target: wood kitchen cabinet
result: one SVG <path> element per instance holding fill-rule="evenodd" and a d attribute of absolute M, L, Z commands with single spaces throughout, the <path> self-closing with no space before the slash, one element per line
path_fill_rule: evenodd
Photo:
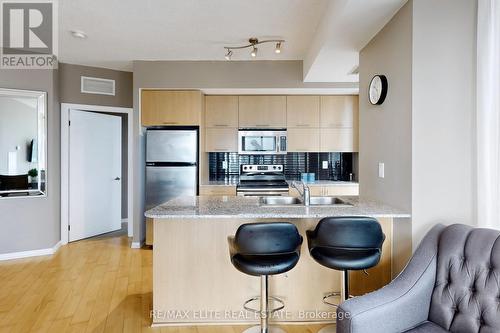
<path fill-rule="evenodd" d="M 318 128 L 320 123 L 320 96 L 287 96 L 287 127 L 290 128 L 294 127 L 307 128 Z"/>
<path fill-rule="evenodd" d="M 319 129 L 315 128 L 287 128 L 288 152 L 318 152 L 320 149 L 320 140 Z"/>
<path fill-rule="evenodd" d="M 238 96 L 205 96 L 205 127 L 221 127 L 238 128 Z"/>
<path fill-rule="evenodd" d="M 352 128 L 320 128 L 320 152 L 358 152 L 358 135 L 356 130 Z"/>
<path fill-rule="evenodd" d="M 320 185 L 312 183 L 313 184 L 307 184 L 310 189 L 310 195 L 313 196 L 359 196 L 359 184 L 355 183 L 349 183 L 337 184 L 333 183 L 330 185 Z M 289 191 L 289 195 L 297 197 L 299 196 L 298 191 L 294 188 L 290 187 Z"/>
<path fill-rule="evenodd" d="M 237 140 L 238 140 L 238 128 L 206 128 L 205 135 L 206 133 L 205 146 L 205 152 L 237 152 L 238 150 Z"/>
<path fill-rule="evenodd" d="M 286 128 L 286 96 L 239 96 L 239 128 Z"/>
<path fill-rule="evenodd" d="M 311 195 L 314 196 L 355 196 L 359 195 L 359 185 L 355 183 L 348 183 L 350 184 L 332 185 L 323 185 L 319 186 L 313 185 L 310 186 Z"/>
<path fill-rule="evenodd" d="M 200 196 L 236 196 L 236 186 L 234 185 L 202 185 L 200 187 Z"/>
<path fill-rule="evenodd" d="M 157 90 L 143 90 L 141 93 L 141 122 L 143 126 L 174 125 L 201 125 L 201 120 L 203 99 L 201 91 L 179 91 Z"/>
<path fill-rule="evenodd" d="M 323 128 L 351 128 L 357 125 L 358 110 L 359 106 L 358 100 L 358 96 L 352 96 L 348 95 L 344 96 L 337 95 L 335 96 L 321 96 L 320 101 L 320 126 Z"/>

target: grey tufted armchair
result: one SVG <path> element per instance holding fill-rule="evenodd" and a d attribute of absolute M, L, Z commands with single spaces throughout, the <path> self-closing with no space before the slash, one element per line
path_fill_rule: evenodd
<path fill-rule="evenodd" d="M 487 333 L 500 333 L 500 231 L 474 228 L 468 226 L 456 224 L 449 226 L 437 225 L 426 235 L 403 272 L 397 278 L 384 288 L 369 294 L 351 299 L 341 304 L 337 311 L 338 315 L 337 333 L 370 333 L 385 332 L 438 333 L 442 332 Z"/>

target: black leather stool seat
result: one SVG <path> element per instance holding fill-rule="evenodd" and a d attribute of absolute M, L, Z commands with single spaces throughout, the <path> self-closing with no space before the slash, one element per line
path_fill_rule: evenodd
<path fill-rule="evenodd" d="M 232 258 L 233 265 L 240 271 L 246 274 L 255 276 L 280 274 L 288 271 L 295 267 L 299 260 L 299 254 L 295 253 L 272 255 L 247 255 L 235 254 Z"/>
<path fill-rule="evenodd" d="M 238 229 L 234 237 L 229 237 L 231 261 L 236 268 L 243 273 L 255 276 L 270 275 L 280 274 L 291 270 L 298 262 L 300 255 L 300 247 L 302 243 L 302 238 L 294 224 L 283 222 L 278 222 L 274 223 L 254 223 L 241 225 Z"/>
<path fill-rule="evenodd" d="M 317 262 L 326 267 L 337 270 L 363 270 L 377 265 L 381 256 L 380 250 L 376 249 L 359 250 L 336 248 L 329 248 L 323 247 L 310 250 L 311 255 Z"/>

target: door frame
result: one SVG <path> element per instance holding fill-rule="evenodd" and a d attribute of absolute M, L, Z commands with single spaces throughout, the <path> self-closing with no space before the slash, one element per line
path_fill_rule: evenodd
<path fill-rule="evenodd" d="M 127 161 L 128 167 L 127 178 L 128 182 L 127 191 L 127 209 L 128 237 L 133 237 L 134 214 L 133 205 L 133 177 L 134 173 L 133 152 L 133 108 L 103 106 L 66 103 L 61 103 L 61 186 L 61 244 L 64 245 L 68 243 L 69 207 L 69 114 L 71 109 L 75 109 L 85 111 L 123 114 L 127 114 L 128 124 L 128 136 L 127 140 L 128 144 L 128 157 Z"/>

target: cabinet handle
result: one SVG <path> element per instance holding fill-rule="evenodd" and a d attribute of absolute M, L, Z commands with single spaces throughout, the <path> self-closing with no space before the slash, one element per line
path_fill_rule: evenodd
<path fill-rule="evenodd" d="M 170 124 L 178 124 L 178 122 L 164 122 L 162 123 L 167 125 Z"/>
<path fill-rule="evenodd" d="M 230 150 L 228 149 L 223 149 L 217 148 L 213 150 L 218 151 L 224 151 L 225 152 Z"/>
<path fill-rule="evenodd" d="M 295 126 L 300 127 L 308 127 L 311 125 L 307 124 L 298 124 Z"/>
<path fill-rule="evenodd" d="M 264 124 L 256 124 L 257 127 L 267 127 L 270 125 Z"/>
<path fill-rule="evenodd" d="M 228 125 L 224 124 L 214 124 L 215 127 L 228 127 Z"/>

